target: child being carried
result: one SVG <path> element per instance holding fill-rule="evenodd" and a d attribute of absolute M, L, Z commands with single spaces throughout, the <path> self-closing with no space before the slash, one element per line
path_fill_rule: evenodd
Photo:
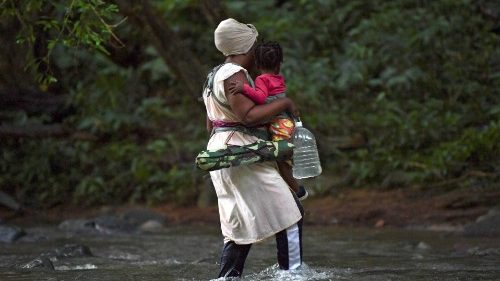
<path fill-rule="evenodd" d="M 257 45 L 255 49 L 255 61 L 257 69 L 262 73 L 255 79 L 255 88 L 241 82 L 233 82 L 229 89 L 231 93 L 242 93 L 257 104 L 269 103 L 279 98 L 285 97 L 286 88 L 285 79 L 280 73 L 280 67 L 283 60 L 283 53 L 280 45 L 276 42 L 269 41 Z M 294 119 L 286 112 L 282 112 L 276 116 L 269 124 L 269 131 L 273 141 L 284 140 L 290 140 L 295 127 Z M 278 167 L 281 175 L 300 200 L 304 200 L 308 195 L 304 187 L 299 185 L 293 177 L 291 163 L 288 162 L 278 161 Z"/>

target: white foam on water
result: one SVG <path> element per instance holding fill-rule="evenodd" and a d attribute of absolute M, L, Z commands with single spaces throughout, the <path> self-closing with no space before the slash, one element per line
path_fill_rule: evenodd
<path fill-rule="evenodd" d="M 55 270 L 65 271 L 78 270 L 86 270 L 97 269 L 97 266 L 92 264 L 84 264 L 84 265 L 66 266 L 67 265 L 57 266 L 56 265 Z"/>
<path fill-rule="evenodd" d="M 112 254 L 107 257 L 111 259 L 124 260 L 140 260 L 142 257 L 139 255 L 132 254 L 128 253 L 120 253 L 116 254 Z"/>
<path fill-rule="evenodd" d="M 324 272 L 318 271 L 308 266 L 307 264 L 303 263 L 299 268 L 292 270 L 281 270 L 277 264 L 267 268 L 259 273 L 247 276 L 244 280 L 259 280 L 294 281 L 302 281 L 325 280 L 332 280 L 338 278 L 331 272 Z"/>
<path fill-rule="evenodd" d="M 303 263 L 299 268 L 292 270 L 281 270 L 277 264 L 269 267 L 258 273 L 246 275 L 245 274 L 241 280 L 250 281 L 259 281 L 263 280 L 278 281 L 308 281 L 331 280 L 336 280 L 340 279 L 340 276 L 336 276 L 333 272 L 323 272 L 313 269 L 307 265 Z M 229 280 L 223 278 L 209 280 L 212 281 L 220 281 Z"/>
<path fill-rule="evenodd" d="M 164 260 L 143 260 L 135 262 L 131 263 L 133 264 L 140 265 L 177 265 L 182 263 L 176 259 L 166 259 Z"/>

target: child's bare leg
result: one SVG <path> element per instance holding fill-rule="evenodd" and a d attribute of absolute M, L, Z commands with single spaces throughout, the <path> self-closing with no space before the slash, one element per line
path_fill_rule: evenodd
<path fill-rule="evenodd" d="M 296 194 L 300 189 L 299 185 L 293 176 L 292 172 L 292 168 L 287 162 L 281 161 L 277 161 L 279 171 L 281 175 L 285 181 Z"/>

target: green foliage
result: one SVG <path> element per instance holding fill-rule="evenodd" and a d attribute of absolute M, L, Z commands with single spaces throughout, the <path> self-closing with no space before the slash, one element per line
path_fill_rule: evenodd
<path fill-rule="evenodd" d="M 285 52 L 285 62 L 282 70 L 287 79 L 288 92 L 301 106 L 304 122 L 313 128 L 320 140 L 361 133 L 368 137 L 368 148 L 350 152 L 341 152 L 331 143 L 324 142 L 321 152 L 324 166 L 352 176 L 357 184 L 380 182 L 393 171 L 402 171 L 410 175 L 414 183 L 456 176 L 456 163 L 460 163 L 463 171 L 474 168 L 471 155 L 492 155 L 492 159 L 480 158 L 480 161 L 491 162 L 499 155 L 499 147 L 491 144 L 499 141 L 493 133 L 475 139 L 464 137 L 487 127 L 493 131 L 500 116 L 497 106 L 500 102 L 498 73 L 500 36 L 492 31 L 495 23 L 479 12 L 478 4 L 471 1 L 387 1 L 377 4 L 365 1 L 340 1 L 301 1 L 285 4 L 279 9 L 256 9 L 255 16 L 260 33 L 266 38 L 281 41 Z M 488 172 L 499 173 L 497 167 Z"/>
<path fill-rule="evenodd" d="M 300 106 L 304 123 L 315 132 L 321 146 L 320 152 L 325 172 L 340 177 L 349 174 L 354 185 L 379 185 L 392 174 L 399 173 L 408 179 L 404 184 L 423 184 L 460 177 L 478 171 L 493 181 L 498 178 L 500 153 L 500 35 L 494 32 L 499 24 L 482 12 L 478 5 L 484 1 L 452 0 L 421 1 L 403 0 L 374 2 L 362 0 L 288 1 L 223 1 L 223 7 L 229 16 L 256 25 L 261 39 L 280 41 L 286 59 L 281 69 L 287 81 L 288 93 Z M 74 203 L 88 205 L 137 201 L 154 203 L 168 200 L 188 204 L 196 198 L 201 176 L 193 166 L 194 157 L 206 144 L 203 104 L 193 102 L 151 43 L 144 38 L 144 31 L 127 21 L 119 26 L 108 24 L 121 21 L 115 5 L 105 1 L 74 0 L 68 5 L 62 1 L 9 1 L 2 1 L 1 16 L 22 21 L 17 40 L 21 44 L 35 44 L 44 33 L 47 50 L 42 60 L 36 60 L 32 66 L 43 63 L 51 66 L 40 83 L 41 88 L 55 84 L 69 95 L 69 103 L 76 111 L 62 122 L 82 134 L 63 139 L 21 140 L 2 140 L 0 160 L 0 188 L 16 193 L 21 200 L 30 204 L 48 206 L 64 203 L 70 198 Z M 222 57 L 213 46 L 213 26 L 207 23 L 201 1 L 158 0 L 150 1 L 177 34 L 183 45 L 197 54 L 207 69 L 221 62 Z M 31 123 L 44 124 L 53 121 L 47 116 L 28 116 L 23 113 L 2 113 L 11 123 L 24 124 Z M 339 145 L 355 135 L 367 136 L 364 145 L 348 150 Z M 126 43 L 122 47 L 113 34 Z M 330 188 L 322 186 L 321 193 Z M 204 81 L 193 81 L 201 86 Z"/>
<path fill-rule="evenodd" d="M 45 1 L 40 0 L 4 0 L 0 12 L 0 17 L 13 17 L 22 24 L 16 41 L 18 44 L 39 45 L 46 49 L 44 56 L 34 57 L 32 53 L 27 54 L 29 63 L 26 67 L 36 70 L 40 64 L 49 65 L 49 72 L 38 73 L 38 79 L 41 83 L 46 85 L 57 81 L 50 71 L 50 65 L 53 58 L 51 53 L 57 45 L 61 45 L 73 48 L 87 48 L 109 54 L 104 46 L 110 36 L 114 35 L 112 29 L 117 26 L 106 23 L 116 16 L 118 11 L 117 6 L 102 0 Z"/>
<path fill-rule="evenodd" d="M 87 142 L 64 140 L 59 141 L 46 140 L 42 141 L 23 141 L 16 150 L 2 150 L 0 165 L 0 185 L 6 190 L 15 192 L 19 199 L 32 206 L 50 206 L 72 202 L 78 205 L 90 205 L 116 203 L 130 201 L 155 203 L 167 201 L 179 203 L 189 203 L 194 198 L 194 191 L 190 188 L 197 184 L 196 173 L 193 173 L 191 165 L 183 164 L 179 165 L 177 156 L 173 155 L 168 142 L 160 140 L 156 140 L 141 145 L 130 141 L 114 142 L 104 145 L 92 145 Z"/>
<path fill-rule="evenodd" d="M 414 155 L 415 162 L 420 162 L 427 167 L 427 170 L 437 176 L 443 178 L 447 177 L 450 173 L 462 170 L 467 166 L 478 166 L 478 163 L 495 163 L 500 157 L 500 121 L 493 121 L 481 129 L 465 129 L 460 136 L 452 140 L 441 143 L 436 147 L 421 155 Z"/>

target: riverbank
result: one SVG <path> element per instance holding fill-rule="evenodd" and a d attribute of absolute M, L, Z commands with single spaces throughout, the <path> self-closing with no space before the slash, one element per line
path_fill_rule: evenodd
<path fill-rule="evenodd" d="M 485 214 L 500 202 L 500 188 L 491 188 L 480 190 L 453 190 L 449 191 L 439 190 L 428 190 L 412 188 L 388 190 L 361 189 L 341 191 L 335 195 L 304 203 L 308 213 L 308 221 L 313 224 L 335 224 L 353 226 L 382 227 L 388 226 L 397 227 L 422 227 L 435 229 L 458 228 L 473 222 L 479 217 Z"/>
<path fill-rule="evenodd" d="M 332 225 L 378 227 L 420 227 L 440 229 L 453 228 L 459 228 L 474 221 L 480 216 L 485 214 L 500 202 L 500 187 L 460 190 L 430 190 L 410 188 L 388 190 L 366 189 L 349 189 L 339 190 L 334 194 L 319 198 L 311 197 L 303 202 L 306 213 L 306 223 L 317 225 Z M 85 218 L 106 214 L 119 213 L 139 206 L 107 206 L 88 208 L 84 208 L 72 206 L 61 206 L 47 210 L 28 210 L 23 214 L 16 214 L 4 208 L 0 208 L 0 218 L 8 222 L 27 224 L 40 222 L 47 223 L 58 223 L 66 219 Z M 218 211 L 216 206 L 202 208 L 198 207 L 184 207 L 173 204 L 164 204 L 151 207 L 155 211 L 165 216 L 167 224 L 177 225 L 182 224 L 218 224 Z"/>

